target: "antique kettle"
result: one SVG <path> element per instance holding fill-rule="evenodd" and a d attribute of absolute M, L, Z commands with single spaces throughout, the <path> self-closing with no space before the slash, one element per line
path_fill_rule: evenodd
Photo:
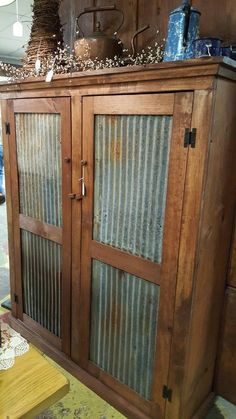
<path fill-rule="evenodd" d="M 199 22 L 201 13 L 196 9 L 191 6 L 191 2 L 188 0 L 183 0 L 181 6 L 170 13 L 168 25 L 168 31 L 164 55 L 164 61 L 172 61 L 188 59 L 193 58 L 193 41 L 199 37 Z"/>
<path fill-rule="evenodd" d="M 123 24 L 124 20 L 124 16 L 123 12 L 114 5 L 110 6 L 106 6 L 85 8 L 83 12 L 76 18 L 76 25 L 77 29 L 76 32 L 84 37 L 76 39 L 74 43 L 74 47 L 75 55 L 80 58 L 84 60 L 92 59 L 91 60 L 97 59 L 100 60 L 111 59 L 117 56 L 122 56 L 123 47 L 122 42 L 117 38 L 116 34 L 119 30 Z M 100 22 L 97 22 L 96 27 L 96 31 L 89 36 L 85 37 L 79 25 L 79 20 L 83 15 L 89 13 L 102 12 L 105 11 L 116 11 L 121 14 L 122 18 L 118 28 L 116 29 L 114 34 L 110 36 L 101 31 L 100 26 Z"/>

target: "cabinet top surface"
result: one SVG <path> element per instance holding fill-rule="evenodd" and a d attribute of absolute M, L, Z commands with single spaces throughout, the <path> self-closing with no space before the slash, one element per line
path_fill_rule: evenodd
<path fill-rule="evenodd" d="M 205 77 L 209 77 L 213 78 L 219 76 L 232 80 L 236 80 L 236 62 L 226 57 L 211 57 L 207 58 L 197 59 L 183 61 L 165 62 L 143 66 L 133 66 L 80 72 L 69 74 L 54 75 L 52 82 L 45 82 L 45 77 L 35 77 L 0 84 L 0 93 L 2 93 L 13 92 L 42 89 L 51 89 L 67 87 L 70 88 L 77 88 L 94 85 L 104 85 L 112 83 L 129 83 L 136 82 L 174 79 L 185 80 L 189 78 L 193 78 L 200 79 Z"/>

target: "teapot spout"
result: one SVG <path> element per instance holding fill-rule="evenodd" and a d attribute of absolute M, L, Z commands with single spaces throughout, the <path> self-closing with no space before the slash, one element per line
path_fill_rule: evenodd
<path fill-rule="evenodd" d="M 131 40 L 131 46 L 132 52 L 132 56 L 135 56 L 136 51 L 135 50 L 135 40 L 138 35 L 143 32 L 149 28 L 150 28 L 150 25 L 148 24 L 141 28 L 136 31 L 133 36 Z"/>

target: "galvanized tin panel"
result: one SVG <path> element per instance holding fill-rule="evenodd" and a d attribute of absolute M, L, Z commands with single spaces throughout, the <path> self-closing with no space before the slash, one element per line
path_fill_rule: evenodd
<path fill-rule="evenodd" d="M 169 153 L 171 136 L 172 116 L 146 116 L 96 115 L 95 120 L 95 172 L 94 195 L 94 220 L 93 239 L 103 243 L 108 244 L 158 263 L 161 262 L 167 184 Z"/>
<path fill-rule="evenodd" d="M 45 239 L 26 231 L 21 230 L 21 248 L 22 270 L 23 296 L 23 305 L 25 313 L 34 320 L 57 336 L 60 336 L 61 282 L 61 246 L 51 241 Z"/>
<path fill-rule="evenodd" d="M 60 132 L 60 114 L 15 114 L 16 130 L 17 156 L 19 180 L 20 206 L 20 212 L 25 215 L 34 218 L 43 222 L 61 227 L 62 223 L 61 192 L 61 155 Z"/>
<path fill-rule="evenodd" d="M 90 345 L 90 360 L 124 384 L 128 386 L 146 399 L 150 399 L 156 343 L 156 336 L 157 320 L 159 300 L 159 286 L 129 274 L 93 259 L 92 280 L 91 328 Z"/>

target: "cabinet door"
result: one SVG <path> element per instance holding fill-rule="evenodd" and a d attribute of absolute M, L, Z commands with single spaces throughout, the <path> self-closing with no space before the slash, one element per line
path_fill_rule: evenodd
<path fill-rule="evenodd" d="M 70 132 L 70 99 L 64 98 L 15 100 L 10 102 L 8 107 L 10 119 L 11 133 L 9 137 L 9 142 L 11 161 L 12 200 L 14 232 L 14 249 L 15 293 L 17 295 L 16 316 L 20 319 L 29 327 L 58 347 L 69 353 L 70 340 L 69 331 L 70 318 L 69 314 L 70 310 L 70 202 L 68 195 L 71 191 L 71 169 L 70 165 L 71 157 Z"/>
<path fill-rule="evenodd" d="M 192 93 L 87 97 L 83 99 L 83 143 L 84 177 L 82 207 L 82 255 L 80 309 L 80 334 L 79 361 L 81 366 L 151 417 L 163 417 L 165 405 L 162 386 L 167 385 L 173 318 L 182 205 L 188 149 L 184 147 L 185 129 L 190 127 L 192 104 Z"/>

